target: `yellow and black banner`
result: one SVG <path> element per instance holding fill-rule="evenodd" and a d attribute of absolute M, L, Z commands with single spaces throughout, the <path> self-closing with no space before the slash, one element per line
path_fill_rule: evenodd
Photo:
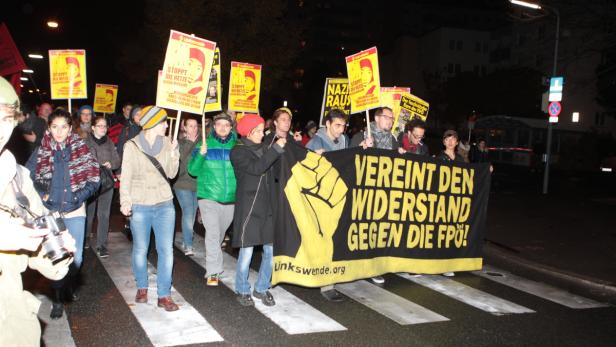
<path fill-rule="evenodd" d="M 275 231 L 273 284 L 284 282 L 313 287 L 371 277 L 391 272 L 406 272 L 436 274 L 452 271 L 466 271 L 482 269 L 481 249 L 485 231 L 486 214 L 490 182 L 489 166 L 485 164 L 445 163 L 432 158 L 377 149 L 353 148 L 319 155 L 289 143 L 281 160 L 281 171 L 278 178 L 282 192 L 278 197 L 275 215 Z"/>

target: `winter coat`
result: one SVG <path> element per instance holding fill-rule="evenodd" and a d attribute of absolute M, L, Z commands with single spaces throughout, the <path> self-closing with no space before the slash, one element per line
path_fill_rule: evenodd
<path fill-rule="evenodd" d="M 233 225 L 234 229 L 232 247 L 247 247 L 273 243 L 273 232 L 272 205 L 270 201 L 266 173 L 278 159 L 283 149 L 276 144 L 269 148 L 261 144 L 256 144 L 245 138 L 241 138 L 231 152 L 230 158 L 234 169 L 237 182 L 237 189 Z"/>
<path fill-rule="evenodd" d="M 342 134 L 337 140 L 337 142 L 332 141 L 327 134 L 326 128 L 320 128 L 312 139 L 307 143 L 306 148 L 314 151 L 322 149 L 326 152 L 344 149 L 348 148 L 349 141 L 346 135 Z"/>
<path fill-rule="evenodd" d="M 456 151 L 455 153 L 455 157 L 456 158 L 452 159 L 444 152 L 446 151 L 441 151 L 435 158 L 442 161 L 450 163 L 451 162 L 464 163 L 465 161 L 463 157 L 459 154 Z"/>
<path fill-rule="evenodd" d="M 122 175 L 120 181 L 120 201 L 121 207 L 131 207 L 135 204 L 151 206 L 164 202 L 169 201 L 173 199 L 173 193 L 169 184 L 150 160 L 146 156 L 143 152 L 142 148 L 136 138 L 127 142 L 125 148 L 124 157 L 122 161 Z M 163 143 L 161 151 L 154 156 L 160 164 L 168 178 L 172 178 L 176 176 L 179 164 L 179 153 L 178 149 L 172 149 L 170 140 L 166 137 L 163 137 Z"/>
<path fill-rule="evenodd" d="M 37 314 L 39 310 L 40 301 L 31 294 L 23 289 L 22 280 L 22 273 L 29 267 L 40 272 L 44 276 L 52 280 L 58 280 L 65 276 L 72 258 L 69 258 L 54 264 L 47 258 L 43 257 L 43 252 L 36 253 L 22 252 L 0 252 L 0 319 L 0 346 L 39 346 L 41 330 Z M 29 207 L 35 214 L 40 215 L 46 211 L 29 177 L 28 171 L 23 167 L 16 164 L 15 159 L 11 153 L 5 150 L 0 157 L 0 165 L 2 169 L 0 173 L 0 203 L 12 209 L 16 206 L 15 194 L 11 182 L 14 178 L 18 188 L 29 199 Z M 12 223 L 22 224 L 24 220 L 10 221 L 13 217 L 7 212 L 0 210 L 0 225 L 6 228 Z"/>
<path fill-rule="evenodd" d="M 121 164 L 121 160 L 113 143 L 107 135 L 97 141 L 93 135 L 89 134 L 85 141 L 88 146 L 96 158 L 100 165 L 106 162 L 111 162 L 111 169 L 115 170 L 119 168 Z"/>
<path fill-rule="evenodd" d="M 192 191 L 196 191 L 196 178 L 192 176 L 188 173 L 187 167 L 189 162 L 190 162 L 193 151 L 196 145 L 200 140 L 199 138 L 194 142 L 193 142 L 185 138 L 179 140 L 180 163 L 179 170 L 176 180 L 173 187 L 175 189 L 187 190 Z"/>
<path fill-rule="evenodd" d="M 192 157 L 188 165 L 188 173 L 193 176 L 197 177 L 197 197 L 200 199 L 205 199 L 224 204 L 235 203 L 236 187 L 236 180 L 233 167 L 230 161 L 230 153 L 237 140 L 237 135 L 233 132 L 223 141 L 213 132 L 206 138 L 207 150 L 206 155 L 201 155 L 200 151 L 201 145 L 201 141 L 196 145 L 193 151 Z"/>

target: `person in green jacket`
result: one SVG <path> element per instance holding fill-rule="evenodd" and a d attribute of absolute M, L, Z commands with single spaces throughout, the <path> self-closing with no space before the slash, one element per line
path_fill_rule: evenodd
<path fill-rule="evenodd" d="M 188 166 L 188 174 L 197 177 L 197 193 L 198 203 L 206 232 L 205 237 L 206 259 L 206 277 L 208 286 L 217 286 L 223 269 L 223 256 L 221 246 L 225 233 L 233 219 L 236 188 L 236 179 L 230 159 L 230 153 L 237 141 L 237 135 L 232 130 L 232 121 L 230 116 L 223 112 L 213 117 L 213 130 L 207 137 L 204 144 L 202 140 L 196 145 Z"/>

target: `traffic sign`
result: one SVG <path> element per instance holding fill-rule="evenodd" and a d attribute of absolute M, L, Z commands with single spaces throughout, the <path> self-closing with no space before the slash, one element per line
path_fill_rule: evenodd
<path fill-rule="evenodd" d="M 551 102 L 558 102 L 562 100 L 562 94 L 564 82 L 564 78 L 562 77 L 552 77 L 550 80 L 549 95 L 548 100 Z"/>
<path fill-rule="evenodd" d="M 548 107 L 549 121 L 551 123 L 557 123 L 558 121 L 558 116 L 560 113 L 562 109 L 561 108 L 561 104 L 558 102 L 551 102 Z"/>
<path fill-rule="evenodd" d="M 556 117 L 560 114 L 561 110 L 561 106 L 560 102 L 552 102 L 549 104 L 548 111 L 549 115 L 552 117 Z"/>

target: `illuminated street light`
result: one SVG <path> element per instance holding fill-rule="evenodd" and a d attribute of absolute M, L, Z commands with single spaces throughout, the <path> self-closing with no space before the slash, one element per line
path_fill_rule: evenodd
<path fill-rule="evenodd" d="M 28 56 L 33 59 L 43 59 L 43 56 L 39 54 L 29 54 Z"/>
<path fill-rule="evenodd" d="M 33 90 L 29 89 L 31 90 L 28 90 L 29 93 L 33 93 Z"/>
<path fill-rule="evenodd" d="M 20 80 L 24 81 L 28 81 L 28 78 L 24 77 L 20 77 Z"/>
<path fill-rule="evenodd" d="M 526 7 L 534 9 L 541 9 L 541 7 L 540 5 L 524 1 L 516 0 L 510 0 L 510 4 L 511 2 L 512 4 Z"/>
<path fill-rule="evenodd" d="M 31 74 L 31 73 L 35 72 L 33 70 L 29 69 L 23 69 L 22 72 Z"/>
<path fill-rule="evenodd" d="M 58 22 L 51 20 L 47 22 L 47 26 L 51 28 L 58 28 L 59 25 Z"/>

